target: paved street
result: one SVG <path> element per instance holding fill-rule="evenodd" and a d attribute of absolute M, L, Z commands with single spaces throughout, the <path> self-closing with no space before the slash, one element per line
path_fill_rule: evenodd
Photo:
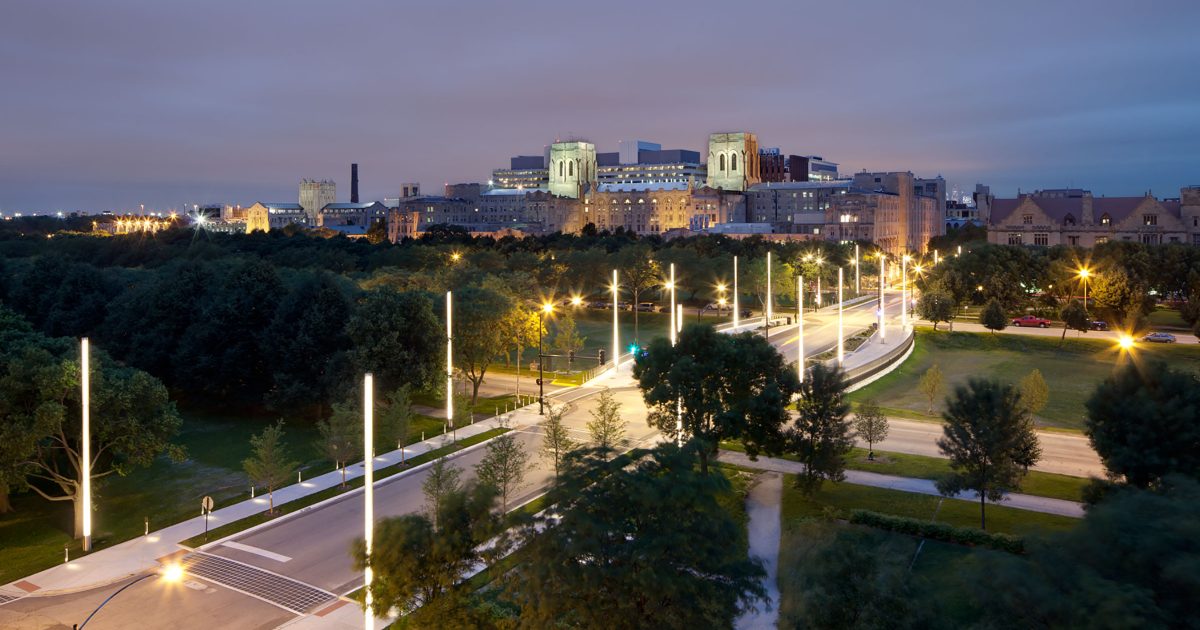
<path fill-rule="evenodd" d="M 1064 333 L 1060 323 L 1051 328 L 1018 327 L 1010 325 L 996 334 L 1019 334 L 1042 337 L 1061 338 Z M 1111 341 L 1115 344 L 1122 333 L 1114 330 L 1106 331 L 1089 331 L 1085 333 L 1078 331 L 1067 331 L 1066 338 L 1103 339 Z M 957 332 L 971 332 L 988 333 L 993 332 L 979 324 L 971 322 L 955 322 L 953 328 Z M 1184 344 L 1196 344 L 1200 342 L 1195 335 L 1183 332 L 1168 331 L 1177 338 L 1177 343 Z M 933 326 L 930 322 L 920 320 L 921 325 Z M 939 330 L 946 329 L 948 324 L 940 323 Z M 1146 343 L 1139 340 L 1138 344 Z"/>

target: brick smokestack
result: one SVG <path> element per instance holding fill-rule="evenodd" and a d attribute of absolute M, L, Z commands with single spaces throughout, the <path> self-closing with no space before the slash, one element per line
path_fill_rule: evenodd
<path fill-rule="evenodd" d="M 351 197 L 350 199 L 351 203 L 359 203 L 358 172 L 358 164 L 353 162 L 351 170 Z"/>

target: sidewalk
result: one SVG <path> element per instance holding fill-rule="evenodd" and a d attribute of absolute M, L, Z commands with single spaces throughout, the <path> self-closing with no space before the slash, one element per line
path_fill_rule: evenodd
<path fill-rule="evenodd" d="M 845 473 L 847 483 L 937 496 L 941 496 L 932 480 L 909 478 L 847 469 Z M 995 505 L 1076 518 L 1082 518 L 1084 514 L 1083 503 L 1023 494 L 1008 494 L 1003 502 L 988 502 Z M 733 451 L 720 450 L 720 461 L 744 467 L 793 474 L 803 472 L 803 464 L 788 460 L 760 456 L 757 461 L 752 461 L 745 454 Z M 953 499 L 975 502 L 978 495 L 961 493 Z"/>
<path fill-rule="evenodd" d="M 60 594 L 97 587 L 156 568 L 159 560 L 181 550 L 177 542 L 205 533 L 205 520 L 201 515 L 137 538 L 88 554 L 0 587 L 0 600 L 6 596 L 17 597 L 32 593 L 39 595 Z M 314 494 L 342 483 L 341 470 L 333 471 L 275 490 L 274 503 L 279 505 Z M 209 517 L 208 530 L 267 511 L 269 506 L 266 495 L 214 510 Z M 409 459 L 450 444 L 451 437 L 447 432 L 403 448 L 403 460 Z M 477 435 L 498 427 L 503 419 L 494 417 L 459 429 L 456 436 L 460 440 Z M 401 449 L 374 457 L 373 468 L 377 470 L 402 462 Z M 532 417 L 537 418 L 536 403 L 510 414 L 512 429 L 529 423 L 526 411 L 532 410 Z M 346 476 L 347 481 L 360 477 L 364 474 L 364 464 L 360 462 L 347 467 Z M 384 482 L 385 478 L 376 481 L 377 485 Z"/>
<path fill-rule="evenodd" d="M 780 603 L 780 595 L 777 581 L 779 552 L 781 540 L 781 517 L 782 475 L 769 472 L 763 474 L 751 490 L 747 499 L 749 555 L 762 561 L 766 574 L 763 581 L 769 601 L 757 603 L 754 608 L 745 612 L 735 620 L 735 627 L 739 630 L 766 630 L 776 628 Z"/>

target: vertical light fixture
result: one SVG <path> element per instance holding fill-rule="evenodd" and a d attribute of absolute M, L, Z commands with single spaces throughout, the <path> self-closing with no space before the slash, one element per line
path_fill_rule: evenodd
<path fill-rule="evenodd" d="M 843 267 L 838 267 L 838 299 L 837 340 L 837 361 L 840 368 L 843 364 L 844 358 L 843 314 Z"/>
<path fill-rule="evenodd" d="M 771 319 L 773 314 L 772 295 L 771 252 L 768 250 L 766 261 L 766 305 L 764 314 L 765 320 L 765 325 L 764 329 L 769 339 L 769 328 Z"/>
<path fill-rule="evenodd" d="M 618 272 L 615 268 L 612 275 L 613 316 L 612 349 L 612 355 L 614 368 L 618 367 L 620 354 L 619 349 L 618 314 L 618 301 L 619 297 Z"/>
<path fill-rule="evenodd" d="M 934 253 L 934 265 L 936 266 L 939 262 L 939 252 L 935 248 Z"/>
<path fill-rule="evenodd" d="M 855 247 L 855 257 L 854 261 L 855 271 L 855 293 L 856 297 L 861 293 L 860 276 L 860 259 L 859 246 L 856 242 Z"/>
<path fill-rule="evenodd" d="M 735 255 L 733 259 L 734 266 L 733 273 L 733 325 L 735 329 L 739 326 L 740 320 L 740 313 L 738 295 L 738 257 Z"/>
<path fill-rule="evenodd" d="M 447 290 L 446 297 L 446 358 L 447 362 L 446 373 L 446 419 L 448 423 L 452 422 L 453 414 L 453 394 L 452 363 L 452 292 Z"/>
<path fill-rule="evenodd" d="M 881 251 L 880 255 L 879 280 L 879 306 L 878 310 L 879 318 L 879 330 L 881 342 L 886 343 L 885 308 L 885 288 L 886 266 L 886 256 Z"/>
<path fill-rule="evenodd" d="M 901 320 L 902 326 L 902 333 L 908 327 L 907 314 L 908 310 L 907 305 L 907 284 L 906 275 L 907 263 L 909 260 L 909 255 L 904 255 L 902 259 L 901 308 L 902 314 Z"/>
<path fill-rule="evenodd" d="M 670 342 L 674 347 L 676 340 L 676 333 L 674 319 L 674 314 L 676 310 L 675 305 L 675 265 L 671 262 L 669 273 L 669 283 L 670 305 L 668 322 Z"/>
<path fill-rule="evenodd" d="M 804 383 L 804 366 L 805 362 L 804 341 L 803 297 L 803 276 L 798 276 L 797 283 L 797 311 L 798 333 L 798 375 L 800 383 Z"/>
<path fill-rule="evenodd" d="M 374 616 L 372 610 L 372 597 L 370 588 L 373 580 L 373 572 L 371 566 L 371 558 L 373 535 L 373 460 L 374 453 L 373 434 L 373 377 L 370 372 L 364 375 L 363 422 L 364 472 L 364 539 L 367 562 L 364 571 L 364 629 L 369 630 L 374 629 Z"/>
<path fill-rule="evenodd" d="M 90 346 L 89 339 L 85 337 L 81 340 L 81 445 L 80 470 L 82 513 L 83 552 L 91 552 L 92 519 L 91 472 L 90 408 Z"/>

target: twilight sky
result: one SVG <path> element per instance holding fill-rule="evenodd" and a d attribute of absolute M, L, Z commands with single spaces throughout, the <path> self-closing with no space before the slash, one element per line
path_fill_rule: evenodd
<path fill-rule="evenodd" d="M 349 197 L 349 163 L 359 162 L 363 198 L 397 197 L 400 182 L 419 181 L 427 192 L 438 192 L 444 182 L 483 181 L 514 154 L 537 154 L 555 138 L 583 137 L 612 152 L 621 138 L 659 141 L 667 148 L 703 149 L 709 132 L 743 130 L 758 133 L 760 145 L 840 161 L 843 170 L 910 170 L 920 176 L 942 175 L 963 190 L 985 182 L 1001 197 L 1036 188 L 1078 186 L 1100 194 L 1178 196 L 1180 186 L 1200 183 L 1200 1 L 1024 0 L 997 2 L 862 0 L 812 2 L 593 0 L 586 2 L 263 1 L 12 1 L 0 8 L 0 212 L 181 207 L 190 203 L 295 201 L 301 177 L 334 178 L 340 201 Z"/>

